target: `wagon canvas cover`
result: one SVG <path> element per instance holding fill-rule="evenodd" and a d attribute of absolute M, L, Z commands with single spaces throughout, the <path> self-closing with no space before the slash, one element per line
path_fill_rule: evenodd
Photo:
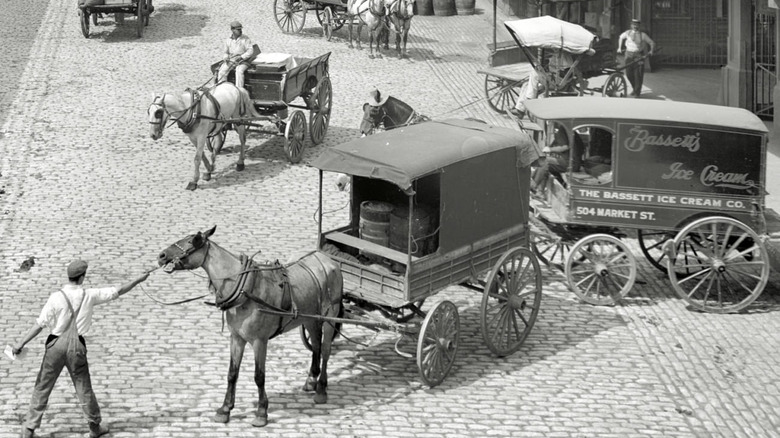
<path fill-rule="evenodd" d="M 576 24 L 560 20 L 550 16 L 543 16 L 503 22 L 520 46 L 531 47 L 539 47 L 547 49 L 561 49 L 571 54 L 595 53 L 591 47 L 595 36 L 591 32 Z"/>
<path fill-rule="evenodd" d="M 351 175 L 384 180 L 394 184 L 406 192 L 410 192 L 413 181 L 423 176 L 442 171 L 446 167 L 496 151 L 511 148 L 517 148 L 517 167 L 526 167 L 539 157 L 535 145 L 530 137 L 519 131 L 474 121 L 452 119 L 443 121 L 433 121 L 387 131 L 347 142 L 332 148 L 328 148 L 311 164 L 320 170 L 344 173 Z"/>

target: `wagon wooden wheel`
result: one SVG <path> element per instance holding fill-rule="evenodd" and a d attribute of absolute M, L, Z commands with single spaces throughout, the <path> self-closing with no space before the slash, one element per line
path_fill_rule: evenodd
<path fill-rule="evenodd" d="M 300 162 L 305 147 L 306 119 L 302 110 L 294 110 L 285 127 L 285 139 L 284 150 L 290 162 L 294 164 Z"/>
<path fill-rule="evenodd" d="M 299 33 L 303 28 L 305 21 L 307 9 L 306 3 L 301 0 L 274 0 L 274 7 L 276 22 L 279 28 L 286 33 Z"/>
<path fill-rule="evenodd" d="M 437 386 L 446 378 L 455 360 L 459 344 L 460 327 L 457 307 L 449 301 L 442 301 L 434 306 L 426 316 L 420 330 L 417 348 L 417 363 L 421 380 L 430 387 Z"/>
<path fill-rule="evenodd" d="M 316 9 L 317 18 L 323 29 L 323 35 L 329 42 L 332 38 L 332 33 L 342 28 L 345 23 L 345 19 L 333 12 L 333 8 L 331 6 L 327 6 L 322 9 Z"/>
<path fill-rule="evenodd" d="M 90 37 L 89 26 L 89 14 L 84 8 L 80 8 L 78 13 L 80 18 L 80 22 L 82 33 L 86 39 Z M 95 21 L 97 16 L 93 14 Z"/>
<path fill-rule="evenodd" d="M 572 248 L 565 266 L 565 273 L 570 289 L 584 302 L 595 305 L 613 305 L 628 294 L 635 282 L 637 271 L 637 261 L 625 243 L 613 236 L 605 234 L 593 234 L 579 240 Z"/>
<path fill-rule="evenodd" d="M 146 0 L 137 0 L 136 15 L 137 20 L 136 21 L 136 29 L 137 37 L 142 37 L 144 32 L 146 9 Z"/>
<path fill-rule="evenodd" d="M 494 110 L 499 112 L 504 113 L 514 107 L 517 101 L 522 86 L 525 81 L 513 81 L 489 75 L 485 76 L 485 94 L 487 98 L 488 105 Z"/>
<path fill-rule="evenodd" d="M 627 82 L 625 76 L 622 72 L 615 72 L 610 74 L 602 90 L 602 95 L 605 97 L 626 97 L 628 94 Z"/>
<path fill-rule="evenodd" d="M 542 297 L 542 277 L 539 263 L 528 248 L 516 247 L 505 252 L 488 275 L 482 297 L 480 321 L 483 340 L 491 351 L 498 356 L 505 356 L 513 353 L 519 349 L 535 324 L 538 314 Z"/>
<path fill-rule="evenodd" d="M 566 259 L 571 250 L 571 244 L 560 237 L 556 236 L 552 236 L 545 233 L 535 233 L 531 232 L 531 249 L 539 260 L 548 267 L 554 267 L 563 270 Z"/>
<path fill-rule="evenodd" d="M 644 231 L 637 229 L 637 239 L 641 250 L 647 260 L 656 268 L 667 274 L 667 261 L 666 254 L 663 250 L 665 243 L 671 240 L 675 237 L 675 233 L 668 231 L 651 231 L 653 230 Z"/>
<path fill-rule="evenodd" d="M 309 130 L 313 144 L 318 145 L 322 142 L 328 130 L 332 106 L 332 85 L 328 76 L 321 78 L 315 90 L 311 100 L 312 105 L 309 118 L 310 124 Z"/>
<path fill-rule="evenodd" d="M 672 285 L 679 296 L 689 303 L 692 308 L 713 313 L 732 313 L 742 310 L 751 304 L 762 292 L 769 278 L 770 261 L 764 241 L 753 230 L 743 223 L 732 218 L 713 216 L 699 219 L 684 227 L 677 235 L 672 244 L 666 244 L 669 259 L 673 261 L 674 267 L 668 273 Z"/>

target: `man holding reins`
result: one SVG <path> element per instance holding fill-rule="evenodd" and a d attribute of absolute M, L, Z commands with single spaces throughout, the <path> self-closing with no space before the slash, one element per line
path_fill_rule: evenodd
<path fill-rule="evenodd" d="M 218 71 L 216 84 L 226 80 L 228 74 L 233 67 L 235 67 L 235 85 L 241 88 L 244 88 L 244 74 L 250 65 L 249 63 L 254 54 L 253 44 L 250 38 L 242 33 L 242 24 L 237 21 L 233 21 L 230 25 L 232 35 L 226 39 L 224 49 L 224 61 Z"/>
<path fill-rule="evenodd" d="M 75 260 L 66 268 L 69 282 L 60 290 L 50 295 L 39 316 L 22 340 L 13 347 L 13 355 L 19 354 L 27 343 L 34 339 L 46 326 L 51 332 L 47 340 L 40 370 L 37 377 L 28 413 L 22 427 L 22 437 L 32 437 L 35 429 L 39 427 L 51 393 L 63 368 L 67 368 L 75 387 L 80 404 L 89 423 L 90 437 L 99 437 L 109 432 L 108 428 L 100 424 L 102 419 L 99 406 L 92 388 L 87 358 L 87 349 L 83 335 L 89 334 L 92 323 L 93 307 L 113 300 L 126 293 L 148 278 L 148 272 L 119 287 L 111 287 L 88 289 L 82 287 L 89 264 L 82 260 Z"/>

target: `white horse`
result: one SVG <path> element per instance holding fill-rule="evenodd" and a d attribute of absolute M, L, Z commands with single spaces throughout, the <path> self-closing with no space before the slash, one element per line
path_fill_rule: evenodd
<path fill-rule="evenodd" d="M 216 157 L 222 148 L 229 126 L 227 120 L 248 117 L 256 118 L 260 116 L 254 108 L 250 97 L 247 91 L 229 82 L 223 82 L 211 88 L 195 90 L 189 89 L 177 95 L 168 93 L 154 94 L 152 102 L 148 109 L 148 117 L 151 128 L 150 137 L 155 140 L 162 137 L 164 128 L 169 119 L 175 121 L 196 147 L 193 178 L 187 185 L 187 190 L 195 190 L 200 177 L 199 168 L 202 160 L 206 169 L 202 178 L 206 181 L 210 180 L 214 168 Z M 246 126 L 240 123 L 232 123 L 232 127 L 238 134 L 240 142 L 240 152 L 236 170 L 244 171 Z M 211 161 L 206 157 L 204 149 L 207 145 L 210 149 Z"/>
<path fill-rule="evenodd" d="M 387 24 L 385 16 L 385 7 L 384 0 L 348 0 L 347 8 L 349 39 L 349 47 L 353 48 L 353 35 L 352 30 L 354 21 L 357 17 L 357 48 L 361 49 L 360 35 L 364 24 L 368 26 L 370 51 L 369 58 L 374 58 L 373 49 L 374 40 L 376 41 L 377 51 L 377 57 L 382 58 L 380 46 L 380 34 L 382 30 L 387 30 Z"/>
<path fill-rule="evenodd" d="M 407 39 L 413 15 L 413 8 L 415 0 L 393 0 L 388 5 L 389 17 L 395 29 L 396 39 L 396 50 L 400 58 L 404 58 L 407 56 L 406 51 Z"/>

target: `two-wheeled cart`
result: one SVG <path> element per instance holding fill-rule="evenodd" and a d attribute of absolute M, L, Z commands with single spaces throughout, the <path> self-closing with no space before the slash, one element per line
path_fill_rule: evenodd
<path fill-rule="evenodd" d="M 274 17 L 279 29 L 286 33 L 299 33 L 303 30 L 308 10 L 314 10 L 318 21 L 322 27 L 323 31 L 323 36 L 329 41 L 332 37 L 332 33 L 340 29 L 349 19 L 347 12 L 347 1 L 337 0 L 318 0 L 314 1 L 300 0 L 274 0 Z"/>
<path fill-rule="evenodd" d="M 547 133 L 554 129 L 566 131 L 570 153 L 566 172 L 550 173 L 544 197 L 531 200 L 535 216 L 534 249 L 541 260 L 563 268 L 570 289 L 583 301 L 596 305 L 613 305 L 631 291 L 637 275 L 637 261 L 624 239 L 626 229 L 635 230 L 640 250 L 652 265 L 667 274 L 675 292 L 694 309 L 717 313 L 738 312 L 748 307 L 762 292 L 770 276 L 770 266 L 780 269 L 780 220 L 774 211 L 765 209 L 767 127 L 754 113 L 738 108 L 668 101 L 587 97 L 557 97 L 526 102 L 529 119 Z"/>
<path fill-rule="evenodd" d="M 136 16 L 136 33 L 139 38 L 143 36 L 144 27 L 149 25 L 149 15 L 155 10 L 151 0 L 106 0 L 105 4 L 86 6 L 80 7 L 78 13 L 82 32 L 85 38 L 90 38 L 90 20 L 93 25 L 97 25 L 98 19 L 101 15 L 114 14 L 118 23 L 123 22 L 125 14 Z"/>
<path fill-rule="evenodd" d="M 530 164 L 539 157 L 534 142 L 525 133 L 474 121 L 449 120 L 428 122 L 381 132 L 327 149 L 311 164 L 320 170 L 320 189 L 318 250 L 327 254 L 340 265 L 344 281 L 344 298 L 347 317 L 361 325 L 396 332 L 403 338 L 417 338 L 416 358 L 422 381 L 431 386 L 441 383 L 452 367 L 460 341 L 458 307 L 450 301 L 441 301 L 425 313 L 421 304 L 431 296 L 451 285 L 461 285 L 481 292 L 480 321 L 484 343 L 495 355 L 504 356 L 517 351 L 528 336 L 537 318 L 542 299 L 542 278 L 539 265 L 529 246 L 529 186 Z M 323 172 L 339 172 L 352 176 L 349 223 L 335 229 L 323 231 Z"/>
<path fill-rule="evenodd" d="M 598 94 L 607 97 L 626 97 L 628 93 L 624 70 L 639 60 L 627 65 L 618 61 L 610 39 L 599 39 L 585 27 L 547 16 L 503 22 L 514 42 L 493 43 L 490 47 L 489 66 L 477 71 L 485 76 L 485 93 L 489 106 L 496 111 L 504 113 L 514 107 L 533 70 L 537 73 L 543 85 L 540 96 L 552 96 Z M 573 58 L 573 65 L 563 70 L 555 70 L 548 64 L 553 51 L 563 51 Z M 603 86 L 589 87 L 588 79 L 604 75 L 608 76 Z"/>
<path fill-rule="evenodd" d="M 306 133 L 308 132 L 313 144 L 317 145 L 323 142 L 329 126 L 332 103 L 332 86 L 329 76 L 329 53 L 313 58 L 306 58 L 277 53 L 259 54 L 252 62 L 245 74 L 245 86 L 260 117 L 223 120 L 227 123 L 243 124 L 255 128 L 263 128 L 262 122 L 270 122 L 275 128 L 271 132 L 285 136 L 284 152 L 291 163 L 297 163 L 301 160 L 305 146 Z M 235 82 L 235 74 L 232 70 L 228 75 L 227 81 Z M 222 62 L 211 65 L 212 73 L 216 73 Z M 309 112 L 308 125 L 305 112 Z M 219 134 L 223 136 L 227 133 L 223 131 Z"/>

